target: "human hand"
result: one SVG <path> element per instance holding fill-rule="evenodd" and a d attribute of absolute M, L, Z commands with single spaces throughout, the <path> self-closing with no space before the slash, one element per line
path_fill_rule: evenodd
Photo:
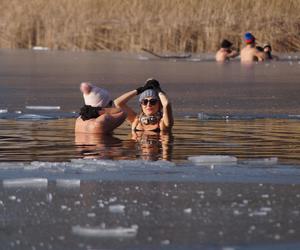
<path fill-rule="evenodd" d="M 147 89 L 153 89 L 157 91 L 158 92 L 162 92 L 160 85 L 160 83 L 155 79 L 151 78 L 147 80 L 144 86 Z"/>

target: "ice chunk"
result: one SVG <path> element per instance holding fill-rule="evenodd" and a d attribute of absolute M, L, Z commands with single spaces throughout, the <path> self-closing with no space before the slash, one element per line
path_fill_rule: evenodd
<path fill-rule="evenodd" d="M 170 244 L 170 240 L 162 240 L 161 243 L 163 245 L 169 245 Z"/>
<path fill-rule="evenodd" d="M 206 114 L 202 112 L 201 112 L 199 113 L 198 114 L 198 119 L 201 120 L 205 120 L 209 119 L 209 116 Z"/>
<path fill-rule="evenodd" d="M 3 180 L 3 185 L 5 188 L 22 187 L 30 187 L 43 188 L 47 187 L 48 183 L 48 180 L 44 178 L 20 178 L 16 179 L 9 179 Z"/>
<path fill-rule="evenodd" d="M 94 213 L 89 213 L 88 212 L 87 217 L 91 218 L 96 217 L 96 214 Z"/>
<path fill-rule="evenodd" d="M 89 159 L 72 159 L 71 162 L 72 163 L 78 164 L 91 165 L 103 166 L 108 167 L 117 166 L 117 165 L 116 161 L 110 160 L 105 160 Z"/>
<path fill-rule="evenodd" d="M 271 212 L 272 210 L 272 208 L 270 207 L 263 207 L 259 210 L 266 212 Z"/>
<path fill-rule="evenodd" d="M 192 208 L 185 208 L 184 211 L 185 214 L 191 214 L 192 212 Z"/>
<path fill-rule="evenodd" d="M 138 227 L 134 225 L 129 228 L 120 227 L 108 229 L 104 228 L 83 227 L 79 226 L 73 226 L 72 229 L 73 234 L 88 237 L 111 238 L 131 238 L 136 236 L 137 235 Z"/>
<path fill-rule="evenodd" d="M 25 106 L 26 109 L 35 110 L 59 110 L 62 108 L 59 106 Z"/>
<path fill-rule="evenodd" d="M 144 56 L 140 55 L 138 55 L 138 59 L 141 60 L 149 60 L 149 57 Z"/>
<path fill-rule="evenodd" d="M 52 117 L 43 115 L 31 114 L 23 114 L 25 115 L 18 116 L 17 119 L 22 120 L 42 120 L 55 119 Z"/>
<path fill-rule="evenodd" d="M 274 165 L 278 163 L 278 158 L 276 157 L 272 157 L 268 158 L 254 159 L 242 161 L 243 164 L 247 164 L 254 165 L 258 164 L 261 165 Z"/>
<path fill-rule="evenodd" d="M 125 207 L 124 205 L 117 204 L 115 205 L 110 205 L 109 207 L 109 211 L 112 213 L 124 213 Z"/>
<path fill-rule="evenodd" d="M 53 195 L 50 193 L 49 192 L 46 196 L 46 199 L 49 203 L 52 202 L 53 198 Z"/>
<path fill-rule="evenodd" d="M 142 212 L 143 216 L 149 216 L 150 214 L 150 212 L 148 211 L 144 211 Z"/>
<path fill-rule="evenodd" d="M 200 58 L 189 58 L 191 59 L 187 59 L 187 61 L 198 62 L 202 61 L 202 59 Z"/>
<path fill-rule="evenodd" d="M 32 49 L 38 51 L 47 51 L 50 49 L 47 47 L 37 46 L 33 46 Z"/>
<path fill-rule="evenodd" d="M 76 188 L 80 187 L 80 180 L 76 179 L 57 179 L 56 181 L 56 185 L 57 187 L 68 188 Z"/>
<path fill-rule="evenodd" d="M 251 213 L 249 213 L 249 215 L 250 217 L 255 216 L 266 216 L 267 214 L 267 212 L 265 211 L 255 211 Z"/>
<path fill-rule="evenodd" d="M 8 198 L 13 201 L 16 200 L 16 196 L 12 195 L 13 196 L 9 196 Z"/>
<path fill-rule="evenodd" d="M 3 113 L 8 113 L 8 110 L 6 109 L 0 109 L 0 114 Z"/>
<path fill-rule="evenodd" d="M 237 162 L 237 158 L 233 156 L 221 155 L 201 155 L 199 156 L 192 156 L 188 157 L 188 160 L 193 162 L 194 163 L 201 165 L 221 164 L 236 164 Z"/>

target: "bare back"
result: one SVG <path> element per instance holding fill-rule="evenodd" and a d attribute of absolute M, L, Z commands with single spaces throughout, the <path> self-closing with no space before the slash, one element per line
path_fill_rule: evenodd
<path fill-rule="evenodd" d="M 86 133 L 109 134 L 113 132 L 113 130 L 122 124 L 126 118 L 126 114 L 124 111 L 114 112 L 109 113 L 105 113 L 94 119 L 85 120 L 85 121 L 80 117 L 79 116 L 76 120 L 75 127 L 75 133 Z"/>
<path fill-rule="evenodd" d="M 255 47 L 248 45 L 242 49 L 240 54 L 241 58 L 241 62 L 245 62 L 246 63 L 248 62 L 261 61 L 265 60 L 265 56 L 263 52 L 258 51 Z"/>
<path fill-rule="evenodd" d="M 217 62 L 224 62 L 230 60 L 230 59 L 235 57 L 239 55 L 239 53 L 238 52 L 234 50 L 230 52 L 229 53 L 226 49 L 222 48 L 216 53 L 216 54 L 215 58 Z"/>

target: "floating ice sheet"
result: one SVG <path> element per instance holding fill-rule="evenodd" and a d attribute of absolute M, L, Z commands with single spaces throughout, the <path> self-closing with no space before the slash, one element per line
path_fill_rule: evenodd
<path fill-rule="evenodd" d="M 124 213 L 125 207 L 125 206 L 120 204 L 116 204 L 114 205 L 110 205 L 109 207 L 109 211 L 112 213 Z"/>
<path fill-rule="evenodd" d="M 5 188 L 24 187 L 29 187 L 42 188 L 46 188 L 48 184 L 48 180 L 44 178 L 19 178 L 15 179 L 9 179 L 3 180 L 3 185 Z"/>
<path fill-rule="evenodd" d="M 33 50 L 40 51 L 47 51 L 50 49 L 48 47 L 36 46 L 32 47 Z"/>
<path fill-rule="evenodd" d="M 5 113 L 8 113 L 8 110 L 6 109 L 0 109 L 0 114 L 3 113 L 1 114 Z"/>
<path fill-rule="evenodd" d="M 278 158 L 276 157 L 271 157 L 269 158 L 253 159 L 245 160 L 240 163 L 246 164 L 253 165 L 276 165 L 278 162 Z"/>
<path fill-rule="evenodd" d="M 104 166 L 108 167 L 113 166 L 117 166 L 118 161 L 109 160 L 105 160 L 89 159 L 73 159 L 72 158 L 71 163 L 78 164 L 91 165 Z"/>
<path fill-rule="evenodd" d="M 135 226 L 135 225 L 128 228 L 121 227 L 108 229 L 104 228 L 83 227 L 81 226 L 73 226 L 72 229 L 73 234 L 74 234 L 86 237 L 90 237 L 109 238 L 131 238 L 136 236 L 138 231 L 138 226 Z"/>
<path fill-rule="evenodd" d="M 77 179 L 57 179 L 56 181 L 56 185 L 57 187 L 66 188 L 79 188 L 80 186 L 81 181 Z"/>
<path fill-rule="evenodd" d="M 24 108 L 28 109 L 33 110 L 59 110 L 62 108 L 59 106 L 27 106 Z"/>
<path fill-rule="evenodd" d="M 201 155 L 197 156 L 192 156 L 188 157 L 188 160 L 194 163 L 201 165 L 221 164 L 236 164 L 237 162 L 237 158 L 233 156 L 221 155 Z"/>
<path fill-rule="evenodd" d="M 17 119 L 20 120 L 44 120 L 55 119 L 52 117 L 43 115 L 31 114 L 23 114 L 25 115 L 18 116 Z"/>

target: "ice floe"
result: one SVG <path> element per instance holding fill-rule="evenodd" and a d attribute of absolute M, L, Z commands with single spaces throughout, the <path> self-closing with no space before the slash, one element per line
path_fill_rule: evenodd
<path fill-rule="evenodd" d="M 237 162 L 237 158 L 233 156 L 221 155 L 201 155 L 197 156 L 192 156 L 188 157 L 188 160 L 198 165 L 206 165 L 217 164 L 215 165 L 222 164 L 236 164 Z"/>
<path fill-rule="evenodd" d="M 115 204 L 117 205 L 110 205 L 109 207 L 109 211 L 112 213 L 124 213 L 125 209 L 125 206 L 120 204 Z"/>
<path fill-rule="evenodd" d="M 50 49 L 47 47 L 38 46 L 34 46 L 33 45 L 32 50 L 39 51 L 47 51 Z"/>
<path fill-rule="evenodd" d="M 21 115 L 16 118 L 19 120 L 45 120 L 54 119 L 54 117 L 44 115 L 30 114 L 23 114 L 25 115 Z"/>
<path fill-rule="evenodd" d="M 59 106 L 25 106 L 26 109 L 33 110 L 59 110 L 62 108 Z"/>
<path fill-rule="evenodd" d="M 138 226 L 136 225 L 126 228 L 125 227 L 109 228 L 88 227 L 83 227 L 78 225 L 72 227 L 72 232 L 73 234 L 82 236 L 87 237 L 111 238 L 131 238 L 136 236 L 138 231 Z"/>
<path fill-rule="evenodd" d="M 77 179 L 57 179 L 56 181 L 56 185 L 57 187 L 66 188 L 79 188 L 80 186 L 81 181 Z"/>
<path fill-rule="evenodd" d="M 46 188 L 48 184 L 48 180 L 44 178 L 19 178 L 15 179 L 9 179 L 3 180 L 3 185 L 5 188 L 24 187 L 29 187 L 42 188 Z"/>
<path fill-rule="evenodd" d="M 241 161 L 242 164 L 256 165 L 260 164 L 258 165 L 274 165 L 278 163 L 278 158 L 276 157 L 272 157 L 268 158 L 261 158 L 245 160 Z"/>
<path fill-rule="evenodd" d="M 6 109 L 0 109 L 0 114 L 7 113 L 9 111 Z"/>

